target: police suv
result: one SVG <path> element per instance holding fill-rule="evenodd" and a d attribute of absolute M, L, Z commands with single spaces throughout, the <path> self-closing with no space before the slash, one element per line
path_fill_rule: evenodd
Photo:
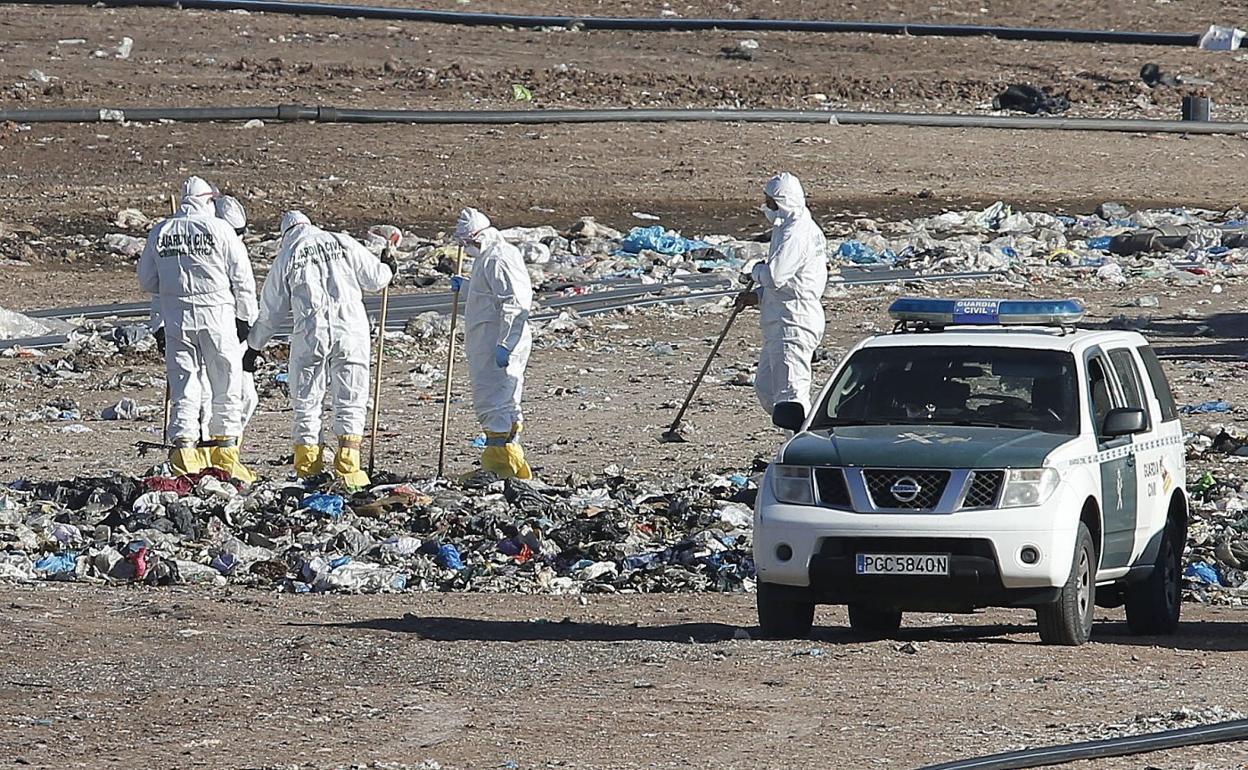
<path fill-rule="evenodd" d="M 1180 567 L 1188 520 L 1183 439 L 1175 403 L 1156 354 L 1142 336 L 1134 332 L 1075 330 L 1084 310 L 1077 301 L 950 300 L 902 298 L 889 308 L 895 331 L 866 339 L 847 355 L 807 416 L 799 404 L 781 404 L 774 413 L 776 425 L 796 431 L 767 470 L 756 504 L 754 550 L 758 573 L 757 605 L 760 627 L 770 637 L 798 637 L 810 632 L 816 604 L 847 604 L 852 628 L 885 635 L 898 629 L 904 611 L 968 612 L 990 606 L 1035 608 L 1042 642 L 1078 646 L 1090 637 L 1095 606 L 1125 606 L 1129 628 L 1139 634 L 1172 633 L 1180 615 Z"/>

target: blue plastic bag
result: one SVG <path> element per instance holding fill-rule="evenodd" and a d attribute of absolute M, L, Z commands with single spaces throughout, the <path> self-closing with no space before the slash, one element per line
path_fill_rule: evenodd
<path fill-rule="evenodd" d="M 1091 249 L 1104 251 L 1109 249 L 1112 238 L 1109 236 L 1101 236 L 1087 239 L 1087 246 Z"/>
<path fill-rule="evenodd" d="M 1224 413 L 1231 411 L 1232 407 L 1229 403 L 1221 399 L 1206 401 L 1196 405 L 1184 405 L 1179 407 L 1179 411 L 1184 414 L 1190 414 Z"/>
<path fill-rule="evenodd" d="M 436 564 L 445 569 L 459 570 L 465 567 L 458 549 L 453 545 L 445 544 L 439 547 L 435 560 Z"/>
<path fill-rule="evenodd" d="M 895 262 L 897 257 L 892 251 L 888 250 L 877 252 L 869 246 L 861 241 L 851 239 L 842 242 L 837 252 L 839 256 L 857 264 L 883 264 Z"/>
<path fill-rule="evenodd" d="M 701 249 L 713 249 L 712 245 L 704 241 L 684 238 L 674 231 L 668 231 L 659 226 L 633 228 L 624 238 L 621 244 L 622 251 L 629 254 L 640 254 L 644 249 L 667 255 L 678 255 Z"/>
<path fill-rule="evenodd" d="M 1207 563 L 1203 562 L 1197 562 L 1188 566 L 1184 572 L 1184 576 L 1193 579 L 1198 583 L 1204 585 L 1218 586 L 1222 585 L 1220 577 L 1216 569 Z"/>
<path fill-rule="evenodd" d="M 305 497 L 301 503 L 302 508 L 314 510 L 336 520 L 342 516 L 344 501 L 342 497 L 337 495 L 319 493 Z"/>
<path fill-rule="evenodd" d="M 54 554 L 50 554 L 35 562 L 34 571 L 54 575 L 72 573 L 75 569 L 77 557 L 77 553 L 68 551 Z"/>

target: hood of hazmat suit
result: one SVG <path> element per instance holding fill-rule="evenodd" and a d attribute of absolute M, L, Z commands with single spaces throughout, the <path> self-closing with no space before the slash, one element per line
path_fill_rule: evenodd
<path fill-rule="evenodd" d="M 468 286 L 465 313 L 465 352 L 469 365 L 476 416 L 486 435 L 487 445 L 482 456 L 482 467 L 503 477 L 531 478 L 531 473 L 517 439 L 523 424 L 521 404 L 525 371 L 532 345 L 529 317 L 534 303 L 531 282 L 520 251 L 501 236 L 478 211 L 468 209 L 462 214 L 456 231 L 481 244 L 468 250 L 476 253 Z M 495 354 L 500 346 L 508 351 L 506 366 L 500 367 Z"/>
<path fill-rule="evenodd" d="M 369 388 L 370 330 L 362 299 L 363 292 L 379 292 L 391 282 L 393 272 L 360 242 L 345 233 L 332 233 L 314 226 L 300 212 L 288 212 L 282 216 L 282 243 L 262 289 L 260 318 L 252 330 L 247 344 L 260 351 L 284 323 L 292 323 L 288 383 L 294 414 L 293 439 L 298 472 L 303 477 L 319 472 L 322 409 L 328 384 L 339 447 L 334 465 L 336 473 L 351 486 L 362 487 L 370 482 L 359 466 L 359 449 L 365 425 Z"/>
<path fill-rule="evenodd" d="M 806 207 L 806 197 L 800 181 L 790 173 L 782 173 L 767 181 L 765 192 L 777 204 L 768 256 L 751 273 L 760 293 L 760 321 L 763 337 L 763 346 L 755 381 L 756 393 L 763 408 L 770 414 L 777 403 L 798 402 L 810 413 L 811 358 L 822 339 L 826 321 L 821 301 L 828 279 L 826 239 Z"/>
<path fill-rule="evenodd" d="M 241 349 L 237 336 L 236 318 L 251 322 L 257 315 L 254 278 L 244 244 L 232 228 L 214 215 L 211 189 L 205 181 L 193 176 L 184 183 L 182 204 L 175 215 L 157 224 L 149 234 L 138 265 L 139 285 L 156 299 L 165 328 L 165 360 L 172 404 L 169 434 L 176 448 L 171 456 L 176 471 L 193 472 L 197 463 L 190 458 L 200 438 L 200 413 L 205 383 L 212 393 L 210 432 L 220 445 L 212 450 L 213 465 L 246 482 L 255 479 L 238 460 L 237 438 L 241 435 L 243 419 Z"/>

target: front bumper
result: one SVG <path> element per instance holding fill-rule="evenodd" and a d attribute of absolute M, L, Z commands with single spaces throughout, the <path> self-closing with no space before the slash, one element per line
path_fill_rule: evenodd
<path fill-rule="evenodd" d="M 1069 576 L 1081 506 L 1064 483 L 1044 506 L 1001 510 L 974 510 L 951 513 L 858 513 L 814 506 L 793 505 L 776 502 L 767 479 L 760 490 L 755 515 L 754 552 L 759 581 L 811 590 L 819 601 L 838 604 L 864 600 L 912 609 L 949 609 L 959 606 L 1033 605 L 1052 600 Z M 950 576 L 858 576 L 853 568 L 856 553 L 920 553 L 950 554 Z M 1025 564 L 1019 554 L 1029 545 L 1041 554 L 1036 564 Z"/>

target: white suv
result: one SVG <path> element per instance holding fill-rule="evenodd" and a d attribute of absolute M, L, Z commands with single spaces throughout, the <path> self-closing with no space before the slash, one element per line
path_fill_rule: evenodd
<path fill-rule="evenodd" d="M 1076 646 L 1089 639 L 1095 606 L 1125 606 L 1130 630 L 1143 634 L 1172 633 L 1179 620 L 1181 560 L 1188 520 L 1183 439 L 1174 400 L 1155 352 L 1137 332 L 1074 330 L 1084 311 L 1077 302 L 900 299 L 890 309 L 896 330 L 864 340 L 846 356 L 807 417 L 797 403 L 777 406 L 775 424 L 796 431 L 768 469 L 756 503 L 754 553 L 758 574 L 757 604 L 760 627 L 770 637 L 794 637 L 809 634 L 816 604 L 848 604 L 851 627 L 875 635 L 898 629 L 903 611 L 968 612 L 987 605 L 1035 608 L 1042 641 Z"/>

